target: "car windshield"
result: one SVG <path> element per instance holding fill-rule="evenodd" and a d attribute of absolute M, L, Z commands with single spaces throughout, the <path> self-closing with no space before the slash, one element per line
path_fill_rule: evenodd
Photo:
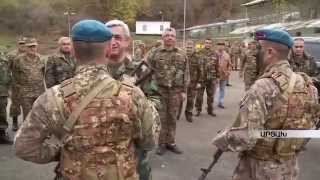
<path fill-rule="evenodd" d="M 306 40 L 305 45 L 305 51 L 309 53 L 309 54 L 315 58 L 315 60 L 320 61 L 320 42 L 307 42 Z"/>

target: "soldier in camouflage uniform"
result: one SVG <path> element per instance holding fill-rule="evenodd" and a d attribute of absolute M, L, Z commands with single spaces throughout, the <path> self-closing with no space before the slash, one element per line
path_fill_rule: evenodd
<path fill-rule="evenodd" d="M 143 60 L 145 52 L 145 44 L 143 42 L 139 42 L 139 44 L 137 44 L 137 46 L 135 50 L 134 57 L 134 61 L 141 62 L 139 61 Z"/>
<path fill-rule="evenodd" d="M 44 91 L 44 82 L 43 84 L 44 76 L 44 69 L 45 63 L 40 57 L 40 56 L 37 52 L 37 48 L 38 44 L 35 38 L 28 38 L 26 42 L 26 46 L 27 48 L 26 53 L 23 54 L 14 59 L 14 65 L 12 69 L 12 73 L 15 81 L 18 93 L 18 97 L 20 98 L 20 102 L 22 107 L 24 118 L 25 119 L 32 107 L 33 103 Z"/>
<path fill-rule="evenodd" d="M 68 37 L 61 37 L 58 42 L 59 48 L 58 52 L 48 57 L 46 61 L 45 74 L 45 79 L 46 87 L 49 88 L 53 86 L 61 83 L 61 82 L 74 76 L 74 73 L 76 68 L 76 64 L 75 60 L 71 54 L 71 39 Z"/>
<path fill-rule="evenodd" d="M 231 49 L 231 54 L 230 52 L 231 57 L 233 70 L 238 70 L 238 62 L 241 55 L 241 50 L 238 42 L 237 41 L 233 43 Z"/>
<path fill-rule="evenodd" d="M 317 91 L 310 79 L 306 74 L 297 74 L 292 71 L 288 62 L 287 57 L 289 50 L 293 44 L 291 37 L 287 32 L 280 30 L 263 29 L 256 32 L 256 37 L 260 44 L 261 49 L 259 53 L 263 60 L 265 66 L 264 73 L 250 88 L 241 102 L 238 126 L 226 129 L 220 133 L 214 138 L 213 143 L 220 149 L 224 151 L 233 151 L 240 152 L 240 160 L 232 179 L 235 180 L 296 180 L 298 175 L 297 153 L 301 150 L 304 139 L 259 138 L 252 136 L 252 132 L 259 130 L 273 130 L 288 129 L 292 130 L 303 129 L 312 129 L 316 119 L 315 115 L 319 113 L 319 106 L 317 102 Z"/>
<path fill-rule="evenodd" d="M 147 61 L 151 67 L 155 70 L 154 77 L 156 82 L 159 87 L 158 91 L 160 95 L 161 107 L 159 111 L 160 118 L 161 122 L 161 128 L 159 138 L 159 145 L 157 151 L 157 155 L 162 155 L 168 150 L 180 155 L 182 152 L 178 147 L 175 141 L 176 127 L 177 116 L 179 112 L 179 108 L 185 99 L 188 82 L 188 67 L 187 58 L 184 51 L 175 47 L 176 41 L 176 32 L 174 28 L 169 28 L 164 31 L 162 37 L 163 41 L 163 45 L 148 54 Z"/>
<path fill-rule="evenodd" d="M 202 110 L 203 102 L 203 98 L 204 92 L 206 89 L 207 97 L 207 110 L 208 114 L 212 116 L 217 116 L 215 115 L 213 105 L 214 101 L 214 97 L 216 89 L 217 82 L 219 78 L 219 64 L 216 53 L 215 52 L 212 48 L 212 43 L 213 45 L 212 39 L 206 39 L 204 43 L 205 45 L 204 49 L 201 49 L 198 53 L 200 58 L 199 60 L 201 65 L 198 89 L 196 101 L 196 106 L 197 114 L 195 115 L 199 116 Z"/>
<path fill-rule="evenodd" d="M 294 41 L 294 44 L 292 50 L 289 54 L 288 59 L 292 69 L 293 69 L 294 72 L 303 72 L 307 74 L 312 77 L 317 76 L 316 63 L 313 57 L 308 54 L 304 49 L 304 39 L 300 38 L 296 38 Z"/>
<path fill-rule="evenodd" d="M 146 151 L 152 150 L 155 144 L 153 134 L 154 111 L 141 91 L 136 87 L 122 83 L 113 79 L 108 72 L 106 61 L 106 47 L 113 34 L 101 23 L 94 20 L 84 20 L 74 25 L 72 32 L 73 45 L 76 59 L 79 64 L 74 77 L 65 81 L 59 85 L 51 88 L 39 97 L 35 103 L 32 110 L 16 136 L 15 145 L 16 155 L 25 160 L 43 164 L 55 161 L 60 161 L 60 167 L 58 171 L 61 179 L 86 180 L 138 180 L 139 176 L 136 171 L 137 165 L 137 157 L 135 153 L 136 146 Z M 56 146 L 45 141 L 49 137 L 57 137 L 63 144 Z"/>
<path fill-rule="evenodd" d="M 190 40 L 191 41 L 187 41 L 186 46 L 186 51 L 188 59 L 190 76 L 190 82 L 187 91 L 187 103 L 185 111 L 186 120 L 189 122 L 193 122 L 192 116 L 194 104 L 195 104 L 195 98 L 197 94 L 197 84 L 198 86 L 201 84 L 198 84 L 200 75 L 200 71 L 201 67 L 200 59 L 199 55 L 195 50 L 194 42 Z"/>
<path fill-rule="evenodd" d="M 113 34 L 113 39 L 111 42 L 108 55 L 108 60 L 109 58 L 108 64 L 112 77 L 118 80 L 123 80 L 124 76 L 130 75 L 132 71 L 136 68 L 137 64 L 133 63 L 131 58 L 128 53 L 128 48 L 130 44 L 131 40 L 130 32 L 128 27 L 123 21 L 117 20 L 112 20 L 108 22 L 107 21 L 106 26 L 112 30 Z"/>
<path fill-rule="evenodd" d="M 131 38 L 129 29 L 127 25 L 123 21 L 117 20 L 112 20 L 104 24 L 112 31 L 113 37 L 110 43 L 110 51 L 108 56 L 109 58 L 108 66 L 111 70 L 111 74 L 113 78 L 129 84 L 134 85 L 135 79 L 134 75 L 132 73 L 138 65 L 137 63 L 129 60 L 126 55 Z M 136 148 L 139 158 L 138 171 L 140 180 L 151 180 L 152 178 L 151 171 L 151 167 L 148 161 L 148 156 L 147 152 L 139 148 Z M 155 119 L 155 127 L 156 131 L 159 131 L 160 125 L 159 119 Z M 158 115 L 157 111 L 154 111 L 155 115 L 153 115 L 157 117 Z M 154 101 L 147 101 L 153 105 Z M 144 90 L 145 95 L 151 95 L 147 94 Z M 149 97 L 148 100 L 152 100 Z"/>
<path fill-rule="evenodd" d="M 18 90 L 16 79 L 17 79 L 14 75 L 16 74 L 12 73 L 13 76 L 12 79 L 10 87 L 11 97 L 10 115 L 12 118 L 13 119 L 12 128 L 13 131 L 17 131 L 18 129 L 18 116 L 21 114 L 20 101 Z M 26 49 L 25 45 L 27 38 L 25 37 L 20 37 L 17 44 L 17 49 L 10 51 L 7 55 L 7 59 L 8 57 L 10 71 L 13 72 L 13 68 L 15 65 L 15 61 L 14 61 L 16 58 L 24 53 L 25 53 Z"/>
<path fill-rule="evenodd" d="M 6 130 L 8 126 L 7 119 L 6 106 L 7 108 L 7 100 L 9 88 L 9 84 L 10 82 L 11 76 L 8 64 L 8 61 L 6 57 L 2 54 L 0 54 L 0 144 L 12 143 L 7 135 Z"/>
<path fill-rule="evenodd" d="M 242 63 L 240 67 L 240 77 L 242 77 L 244 78 L 245 90 L 247 91 L 250 87 L 258 78 L 259 72 L 258 73 L 257 61 L 257 57 L 258 53 L 256 41 L 253 40 L 248 43 L 248 49 L 245 54 L 241 62 Z"/>

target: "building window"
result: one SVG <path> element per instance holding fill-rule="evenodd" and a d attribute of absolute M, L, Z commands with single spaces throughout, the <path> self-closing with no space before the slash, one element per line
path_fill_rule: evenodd
<path fill-rule="evenodd" d="M 164 26 L 162 25 L 160 25 L 160 31 L 162 32 L 164 30 Z"/>
<path fill-rule="evenodd" d="M 147 25 L 143 25 L 142 28 L 143 31 L 147 31 Z"/>

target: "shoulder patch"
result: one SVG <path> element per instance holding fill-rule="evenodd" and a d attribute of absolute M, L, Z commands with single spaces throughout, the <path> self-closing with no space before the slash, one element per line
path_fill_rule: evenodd
<path fill-rule="evenodd" d="M 62 82 L 60 86 L 60 89 L 62 93 L 64 98 L 68 97 L 76 93 L 73 82 L 73 78 L 69 79 L 65 81 Z"/>

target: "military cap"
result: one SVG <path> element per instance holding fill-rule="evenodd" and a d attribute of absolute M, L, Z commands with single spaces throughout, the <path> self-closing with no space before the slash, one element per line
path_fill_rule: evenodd
<path fill-rule="evenodd" d="M 38 44 L 36 39 L 34 38 L 27 38 L 25 44 L 27 46 L 37 46 Z"/>
<path fill-rule="evenodd" d="M 290 49 L 293 45 L 293 43 L 294 43 L 292 38 L 288 32 L 278 29 L 260 29 L 255 32 L 255 36 L 256 40 L 266 40 L 282 44 L 288 46 Z"/>
<path fill-rule="evenodd" d="M 104 42 L 110 40 L 112 37 L 112 32 L 102 23 L 96 20 L 81 20 L 72 27 L 72 40 L 75 41 L 95 42 Z"/>
<path fill-rule="evenodd" d="M 17 42 L 19 43 L 17 44 L 25 44 L 27 39 L 26 37 L 20 37 Z"/>

